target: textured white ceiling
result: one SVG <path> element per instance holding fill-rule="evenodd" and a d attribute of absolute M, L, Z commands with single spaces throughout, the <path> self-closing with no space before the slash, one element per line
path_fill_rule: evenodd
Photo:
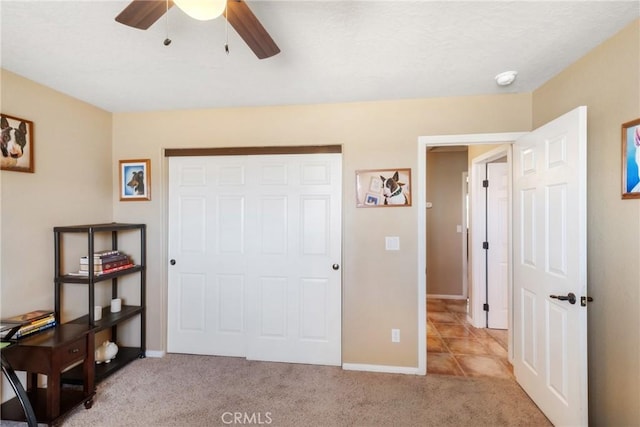
<path fill-rule="evenodd" d="M 115 22 L 114 18 L 129 1 L 0 1 L 1 36 L 1 67 L 112 112 L 343 102 L 522 92 L 532 91 L 640 15 L 640 1 L 399 1 L 246 1 L 282 50 L 279 55 L 259 61 L 232 29 L 228 28 L 230 55 L 224 53 L 226 22 L 223 18 L 207 22 L 192 20 L 176 7 L 147 31 L 136 30 Z M 518 70 L 518 79 L 507 89 L 496 85 L 493 76 L 505 70 Z M 162 45 L 167 33 L 173 42 L 169 47 Z"/>

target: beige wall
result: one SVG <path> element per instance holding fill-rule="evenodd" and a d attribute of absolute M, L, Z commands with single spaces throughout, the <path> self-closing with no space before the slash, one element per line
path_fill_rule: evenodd
<path fill-rule="evenodd" d="M 143 221 L 149 225 L 148 314 L 148 341 L 150 349 L 161 350 L 165 348 L 166 290 L 166 161 L 163 157 L 163 148 L 198 147 L 339 144 L 343 145 L 343 362 L 410 367 L 418 367 L 417 332 L 417 207 L 402 209 L 355 209 L 355 169 L 411 167 L 416 181 L 417 153 L 417 137 L 424 135 L 519 131 L 530 128 L 530 94 L 489 96 L 324 105 L 114 114 L 113 153 L 114 186 L 117 160 L 125 158 L 150 158 L 152 165 L 152 201 L 144 203 L 121 203 L 113 194 L 114 218 L 119 221 Z M 401 251 L 389 252 L 384 250 L 384 236 L 400 236 Z M 401 329 L 402 343 L 392 345 L 389 334 L 392 327 Z"/>
<path fill-rule="evenodd" d="M 2 113 L 34 121 L 34 158 L 35 174 L 6 171 L 0 172 L 2 205 L 1 226 L 1 316 L 5 317 L 36 309 L 53 309 L 54 292 L 53 275 L 53 226 L 112 221 L 111 114 L 6 71 L 2 69 L 1 80 Z M 66 318 L 77 312 L 79 302 L 72 302 L 64 307 Z M 85 304 L 87 293 L 80 290 Z"/>
<path fill-rule="evenodd" d="M 598 426 L 627 426 L 640 425 L 640 200 L 621 200 L 621 124 L 640 117 L 640 21 L 636 21 L 623 31 L 598 47 L 537 90 L 533 94 L 533 122 L 536 127 L 580 105 L 588 106 L 588 290 L 594 301 L 588 312 L 590 424 Z"/>
<path fill-rule="evenodd" d="M 432 203 L 432 207 L 426 210 L 426 223 L 427 238 L 426 242 L 427 256 L 427 295 L 464 297 L 463 280 L 463 272 L 462 233 L 457 231 L 456 226 L 463 226 L 462 215 L 462 172 L 468 171 L 468 159 L 466 151 L 448 151 L 444 152 L 432 151 L 427 153 L 427 201 Z"/>

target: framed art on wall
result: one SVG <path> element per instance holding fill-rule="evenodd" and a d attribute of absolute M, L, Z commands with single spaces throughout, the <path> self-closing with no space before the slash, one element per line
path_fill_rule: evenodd
<path fill-rule="evenodd" d="M 640 119 L 638 119 L 622 124 L 622 199 L 631 199 L 640 198 Z"/>
<path fill-rule="evenodd" d="M 119 175 L 120 201 L 140 201 L 151 200 L 150 193 L 151 189 L 150 172 L 150 159 L 140 159 L 138 160 L 120 160 L 119 165 Z"/>
<path fill-rule="evenodd" d="M 411 168 L 405 168 L 403 169 L 382 169 L 360 170 L 356 171 L 356 207 L 392 207 L 411 206 Z"/>
<path fill-rule="evenodd" d="M 32 121 L 11 116 L 1 113 L 0 118 L 1 137 L 0 144 L 0 169 L 5 170 L 34 173 L 33 125 Z"/>

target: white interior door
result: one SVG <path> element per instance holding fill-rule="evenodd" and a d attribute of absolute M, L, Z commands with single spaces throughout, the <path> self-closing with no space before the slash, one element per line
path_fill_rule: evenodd
<path fill-rule="evenodd" d="M 508 257 L 509 238 L 508 233 L 508 207 L 509 201 L 508 164 L 504 162 L 487 164 L 487 179 L 489 183 L 487 190 L 487 239 L 489 243 L 487 269 L 488 284 L 487 289 L 488 293 L 487 298 L 489 309 L 487 318 L 489 328 L 498 329 L 508 329 L 509 300 L 508 277 L 509 272 Z"/>
<path fill-rule="evenodd" d="M 514 340 L 514 372 L 519 383 L 555 425 L 587 425 L 587 309 L 581 305 L 580 297 L 586 295 L 586 107 L 579 107 L 523 137 L 514 144 L 513 162 L 514 198 L 513 208 Z M 573 304 L 549 296 L 567 296 L 574 293 L 578 301 Z"/>
<path fill-rule="evenodd" d="M 247 283 L 245 260 L 248 251 L 245 220 L 248 191 L 246 180 L 247 156 L 231 157 L 170 157 L 169 162 L 169 252 L 170 264 L 168 270 L 168 352 L 233 356 L 246 356 L 246 302 L 245 298 Z"/>
<path fill-rule="evenodd" d="M 339 365 L 341 360 L 341 271 L 332 269 L 333 263 L 339 266 L 341 257 L 341 154 L 315 154 L 311 155 L 254 156 L 172 157 L 169 162 L 169 258 L 176 262 L 169 266 L 168 315 L 168 351 L 175 352 L 248 357 L 252 359 Z"/>
<path fill-rule="evenodd" d="M 340 154 L 306 156 L 254 156 L 252 167 L 258 174 L 255 204 L 247 215 L 258 220 L 249 222 L 248 230 L 255 239 L 251 256 L 248 261 L 251 268 L 248 272 L 248 340 L 247 359 L 332 365 L 341 365 L 341 273 L 339 269 L 341 246 L 341 169 Z"/>

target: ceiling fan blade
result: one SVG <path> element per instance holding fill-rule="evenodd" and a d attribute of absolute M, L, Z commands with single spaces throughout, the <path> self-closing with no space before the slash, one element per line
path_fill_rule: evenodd
<path fill-rule="evenodd" d="M 134 0 L 114 19 L 118 22 L 135 28 L 146 30 L 161 17 L 167 10 L 173 6 L 173 2 L 169 0 L 168 6 L 166 0 Z"/>
<path fill-rule="evenodd" d="M 279 54 L 280 50 L 271 37 L 247 5 L 243 0 L 229 0 L 227 3 L 227 19 L 239 35 L 247 44 L 260 60 Z"/>

